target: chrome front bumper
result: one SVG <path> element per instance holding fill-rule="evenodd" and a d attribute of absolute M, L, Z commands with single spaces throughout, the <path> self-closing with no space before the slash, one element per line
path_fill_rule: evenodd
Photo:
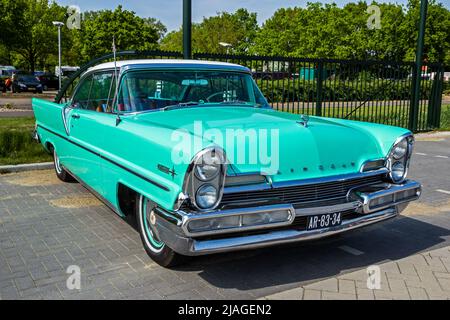
<path fill-rule="evenodd" d="M 400 185 L 389 184 L 385 183 L 368 187 L 364 187 L 351 191 L 347 197 L 348 202 L 336 205 L 296 209 L 291 205 L 281 204 L 268 206 L 250 207 L 228 210 L 221 210 L 204 214 L 196 214 L 179 211 L 170 212 L 157 207 L 155 211 L 158 237 L 175 251 L 181 254 L 191 256 L 264 247 L 274 245 L 322 238 L 379 222 L 396 217 L 401 209 L 405 207 L 408 202 L 418 199 L 421 192 L 421 185 L 414 181 L 407 181 Z M 223 230 L 213 230 L 196 234 L 190 232 L 187 226 L 190 221 L 218 217 L 252 214 L 260 212 L 269 212 L 273 210 L 287 210 L 292 214 L 287 222 L 281 223 Z M 298 217 L 346 211 L 352 210 L 357 215 L 345 220 L 338 226 L 308 231 L 306 230 L 290 229 L 289 225 Z M 282 230 L 273 229 L 283 226 Z M 377 205 L 371 207 L 372 202 Z M 383 203 L 382 201 L 393 201 Z"/>

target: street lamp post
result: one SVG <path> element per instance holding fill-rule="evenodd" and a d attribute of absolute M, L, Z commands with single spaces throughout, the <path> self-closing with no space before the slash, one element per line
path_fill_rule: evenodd
<path fill-rule="evenodd" d="M 183 53 L 184 59 L 191 59 L 192 57 L 192 1 L 190 0 L 183 0 Z"/>
<path fill-rule="evenodd" d="M 232 44 L 231 44 L 224 42 L 219 42 L 219 45 L 226 48 L 226 50 L 227 56 L 229 53 L 229 49 L 233 47 Z"/>
<path fill-rule="evenodd" d="M 62 83 L 62 68 L 61 63 L 62 65 L 61 48 L 61 27 L 65 25 L 64 24 L 63 22 L 54 21 L 53 24 L 53 25 L 58 27 L 58 49 L 59 67 L 58 77 L 59 79 L 59 90 L 61 89 Z"/>

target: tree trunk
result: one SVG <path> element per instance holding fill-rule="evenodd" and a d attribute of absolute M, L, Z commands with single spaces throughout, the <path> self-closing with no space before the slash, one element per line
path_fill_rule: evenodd
<path fill-rule="evenodd" d="M 29 60 L 30 72 L 33 74 L 35 70 L 36 60 L 35 54 L 34 54 L 33 50 L 31 50 L 29 56 Z"/>

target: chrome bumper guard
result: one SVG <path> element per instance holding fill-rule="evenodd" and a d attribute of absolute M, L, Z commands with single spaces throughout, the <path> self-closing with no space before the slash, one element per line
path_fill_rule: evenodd
<path fill-rule="evenodd" d="M 292 242 L 316 239 L 329 236 L 392 218 L 398 215 L 398 210 L 397 206 L 417 199 L 421 192 L 421 185 L 413 181 L 408 181 L 399 185 L 386 183 L 357 188 L 349 193 L 347 203 L 329 206 L 295 209 L 292 205 L 286 204 L 242 208 L 230 210 L 222 210 L 200 214 L 194 214 L 181 211 L 170 212 L 159 208 L 155 209 L 156 217 L 157 231 L 159 238 L 175 251 L 181 254 L 191 256 L 256 248 Z M 295 217 L 339 212 L 352 210 L 359 215 L 355 218 L 345 220 L 338 226 L 315 230 L 297 230 L 293 229 L 271 230 L 278 227 L 289 226 L 294 221 Z M 218 229 L 193 232 L 189 226 L 195 221 L 199 221 Z M 261 231 L 260 234 L 241 234 L 253 230 Z M 246 225 L 245 221 L 256 221 L 261 223 L 253 225 Z M 276 216 L 279 220 L 271 221 L 270 216 Z M 215 236 L 209 240 L 207 236 Z M 263 224 L 261 219 L 265 219 Z"/>

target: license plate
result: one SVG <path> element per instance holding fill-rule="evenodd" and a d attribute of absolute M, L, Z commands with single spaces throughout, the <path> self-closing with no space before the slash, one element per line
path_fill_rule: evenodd
<path fill-rule="evenodd" d="M 339 226 L 341 223 L 341 214 L 340 212 L 338 213 L 324 214 L 318 215 L 308 216 L 307 223 L 307 230 L 314 230 L 326 228 L 330 227 Z"/>

